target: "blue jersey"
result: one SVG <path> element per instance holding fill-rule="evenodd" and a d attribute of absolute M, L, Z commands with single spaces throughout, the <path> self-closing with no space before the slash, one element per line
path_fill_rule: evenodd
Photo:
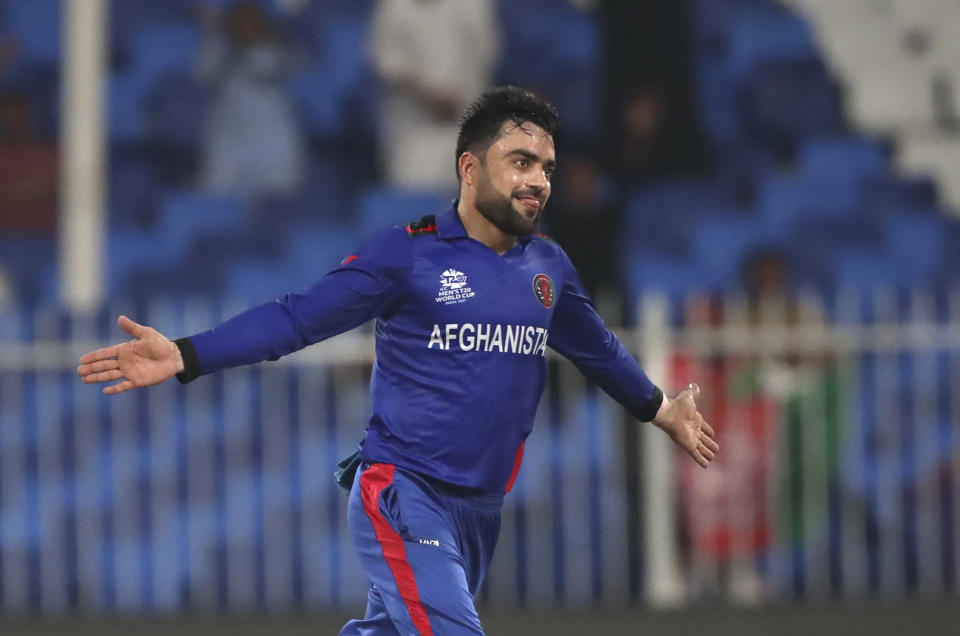
<path fill-rule="evenodd" d="M 580 370 L 642 421 L 651 420 L 664 397 L 617 338 L 605 327 L 586 294 L 568 257 L 557 244 L 540 235 L 521 236 L 514 247 L 502 255 L 467 235 L 455 208 L 379 234 L 308 290 L 248 310 L 217 327 L 178 341 L 186 362 L 181 381 L 228 367 L 275 359 L 376 318 L 376 359 L 371 378 L 372 414 L 359 449 L 361 459 L 389 463 L 451 484 L 490 493 L 508 491 L 519 467 L 524 441 L 531 431 L 546 372 L 545 352 L 547 345 L 574 362 Z"/>

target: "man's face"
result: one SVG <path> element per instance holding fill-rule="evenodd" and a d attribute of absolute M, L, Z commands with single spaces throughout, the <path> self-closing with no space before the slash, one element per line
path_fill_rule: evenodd
<path fill-rule="evenodd" d="M 500 134 L 487 150 L 484 162 L 480 163 L 477 183 L 476 206 L 479 212 L 504 234 L 515 236 L 530 234 L 536 230 L 541 213 L 551 192 L 551 179 L 555 166 L 555 147 L 552 137 L 540 127 L 528 122 L 518 124 L 508 121 L 502 126 Z"/>

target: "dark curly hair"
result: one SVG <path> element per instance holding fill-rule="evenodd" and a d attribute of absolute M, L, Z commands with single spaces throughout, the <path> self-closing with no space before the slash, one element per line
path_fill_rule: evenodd
<path fill-rule="evenodd" d="M 505 86 L 493 89 L 484 93 L 469 106 L 460 121 L 456 150 L 455 163 L 459 180 L 459 158 L 465 152 L 469 151 L 481 157 L 496 139 L 504 122 L 510 121 L 518 125 L 527 122 L 534 124 L 546 131 L 557 142 L 560 126 L 559 116 L 554 106 L 538 98 L 528 91 L 514 86 Z"/>

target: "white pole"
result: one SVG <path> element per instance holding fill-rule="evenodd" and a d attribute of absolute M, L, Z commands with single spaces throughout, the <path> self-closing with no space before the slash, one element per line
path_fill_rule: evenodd
<path fill-rule="evenodd" d="M 62 0 L 64 41 L 62 67 L 63 82 L 61 107 L 63 124 L 61 162 L 61 210 L 59 254 L 60 298 L 74 310 L 93 310 L 103 298 L 105 230 L 104 216 L 105 134 L 104 124 L 105 54 L 108 38 L 106 0 Z"/>
<path fill-rule="evenodd" d="M 676 499 L 672 442 L 663 432 L 650 424 L 642 424 L 641 491 L 643 495 L 644 543 L 646 563 L 645 576 L 646 601 L 653 607 L 667 607 L 679 604 L 683 599 L 683 590 L 679 573 L 676 536 Z M 645 371 L 652 380 L 660 385 L 666 385 L 670 344 L 669 305 L 665 296 L 645 296 L 641 305 L 641 350 Z"/>

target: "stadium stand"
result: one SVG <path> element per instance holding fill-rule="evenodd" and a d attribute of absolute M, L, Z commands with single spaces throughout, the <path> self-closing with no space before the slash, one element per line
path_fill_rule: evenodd
<path fill-rule="evenodd" d="M 939 76 L 952 88 L 955 42 L 939 29 L 940 3 L 799 0 L 777 3 L 764 0 L 700 0 L 692 4 L 691 25 L 699 111 L 716 159 L 716 169 L 704 178 L 670 179 L 635 185 L 625 199 L 625 262 L 631 269 L 626 297 L 632 303 L 643 289 L 687 282 L 691 271 L 706 272 L 707 288 L 736 289 L 740 247 L 712 250 L 713 240 L 741 235 L 749 245 L 768 240 L 787 246 L 798 262 L 822 262 L 824 246 L 857 245 L 881 262 L 903 257 L 925 227 L 952 227 L 940 203 L 956 207 L 960 197 L 960 141 L 930 134 L 946 121 L 933 86 Z M 433 194 L 389 191 L 370 178 L 376 99 L 365 54 L 368 3 L 322 2 L 289 26 L 310 54 L 291 84 L 314 144 L 310 184 L 296 195 L 243 203 L 190 190 L 199 147 L 204 95 L 192 77 L 202 35 L 188 2 L 111 4 L 114 38 L 110 81 L 111 237 L 110 270 L 137 271 L 136 276 L 112 275 L 111 293 L 143 294 L 144 275 L 161 281 L 163 270 L 180 270 L 195 244 L 225 233 L 241 246 L 243 237 L 270 236 L 282 256 L 260 277 L 251 273 L 267 266 L 258 255 L 224 247 L 207 255 L 212 293 L 236 293 L 246 280 L 263 292 L 298 270 L 293 255 L 310 253 L 299 246 L 310 236 L 338 252 L 380 226 L 406 221 L 446 205 L 448 198 Z M 540 1 L 500 3 L 507 59 L 536 51 L 536 70 L 503 63 L 499 80 L 532 84 L 558 101 L 572 138 L 589 139 L 597 127 L 598 99 L 594 83 L 603 45 L 595 15 L 567 5 L 542 22 L 526 19 L 544 8 Z M 50 63 L 60 54 L 38 30 L 53 19 L 56 2 L 8 3 L 4 23 L 23 40 L 27 64 Z M 16 256 L 31 251 L 53 255 L 51 241 L 5 237 L 4 266 L 13 270 L 17 288 L 35 296 L 55 286 L 38 282 Z M 946 261 L 916 266 L 935 277 L 950 277 Z M 866 281 L 848 274 L 857 268 L 839 264 L 826 278 Z M 893 213 L 915 220 L 889 233 Z M 678 262 L 692 262 L 675 275 L 666 274 Z M 950 249 L 940 249 L 931 253 L 950 259 Z M 637 245 L 646 245 L 644 255 L 632 254 Z M 824 241 L 790 239 L 817 235 Z M 276 14 L 275 3 L 261 3 Z"/>

